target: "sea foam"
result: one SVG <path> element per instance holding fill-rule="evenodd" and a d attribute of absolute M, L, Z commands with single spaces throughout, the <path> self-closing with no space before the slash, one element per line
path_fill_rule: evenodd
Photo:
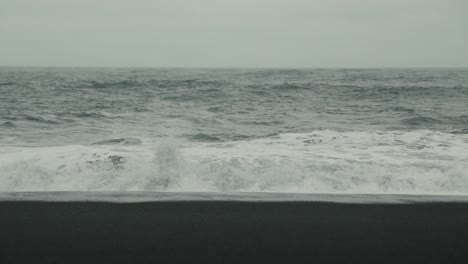
<path fill-rule="evenodd" d="M 362 131 L 346 132 L 330 130 L 317 130 L 307 133 L 290 133 L 258 139 L 210 143 L 165 139 L 154 142 L 147 139 L 141 139 L 142 144 L 79 145 L 33 147 L 5 146 L 0 151 L 0 191 L 156 191 L 179 192 L 273 192 L 296 193 L 352 193 L 361 194 L 370 193 L 427 194 L 468 194 L 468 135 L 438 132 L 429 130 L 399 131 Z"/>

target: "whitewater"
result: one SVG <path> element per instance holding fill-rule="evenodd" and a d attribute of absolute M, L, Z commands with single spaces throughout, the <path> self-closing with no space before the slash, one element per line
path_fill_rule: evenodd
<path fill-rule="evenodd" d="M 468 195 L 468 69 L 312 69 L 308 70 L 254 69 L 36 68 L 4 68 L 0 70 L 0 192 L 52 191 L 127 191 L 194 192 L 223 192 L 337 193 L 358 194 L 439 194 Z"/>

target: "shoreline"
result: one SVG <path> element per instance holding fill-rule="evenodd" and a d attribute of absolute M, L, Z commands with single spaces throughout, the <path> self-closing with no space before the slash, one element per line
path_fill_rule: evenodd
<path fill-rule="evenodd" d="M 120 203 L 164 202 L 202 201 L 225 202 L 233 201 L 234 202 L 322 202 L 337 203 L 360 204 L 371 204 L 430 203 L 468 203 L 468 195 L 461 194 L 457 195 L 447 194 L 442 195 L 436 194 L 361 194 L 339 193 L 286 193 L 264 192 L 170 192 L 144 191 L 124 191 L 120 192 L 114 191 L 54 191 L 50 192 L 46 191 L 38 191 L 36 192 L 0 192 L 0 202 L 11 202 L 15 201 L 30 202 L 97 202 Z"/>

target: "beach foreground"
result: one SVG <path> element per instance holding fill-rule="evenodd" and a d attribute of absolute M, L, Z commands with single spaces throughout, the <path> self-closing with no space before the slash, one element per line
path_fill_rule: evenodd
<path fill-rule="evenodd" d="M 176 194 L 106 194 L 66 193 L 44 194 L 0 194 L 0 263 L 155 263 L 162 260 L 171 263 L 183 261 L 223 263 L 228 262 L 291 262 L 305 261 L 319 263 L 341 262 L 352 263 L 364 262 L 383 263 L 446 263 L 463 262 L 468 259 L 468 199 L 464 197 L 411 196 L 295 195 L 267 194 L 244 195 Z"/>

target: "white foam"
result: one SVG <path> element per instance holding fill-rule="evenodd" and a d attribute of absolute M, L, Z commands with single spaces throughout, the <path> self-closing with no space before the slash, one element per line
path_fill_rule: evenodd
<path fill-rule="evenodd" d="M 221 143 L 165 142 L 154 144 L 144 144 L 137 146 L 79 146 L 33 147 L 1 147 L 0 152 L 0 191 L 153 191 L 200 192 L 273 192 L 296 193 L 376 193 L 419 194 L 468 194 L 468 135 L 446 133 L 424 130 L 407 132 L 403 131 L 379 131 L 343 132 L 328 130 L 318 130 L 308 133 L 284 134 L 274 137 L 252 140 Z M 112 157 L 121 157 L 126 161 L 122 164 L 113 162 Z"/>

